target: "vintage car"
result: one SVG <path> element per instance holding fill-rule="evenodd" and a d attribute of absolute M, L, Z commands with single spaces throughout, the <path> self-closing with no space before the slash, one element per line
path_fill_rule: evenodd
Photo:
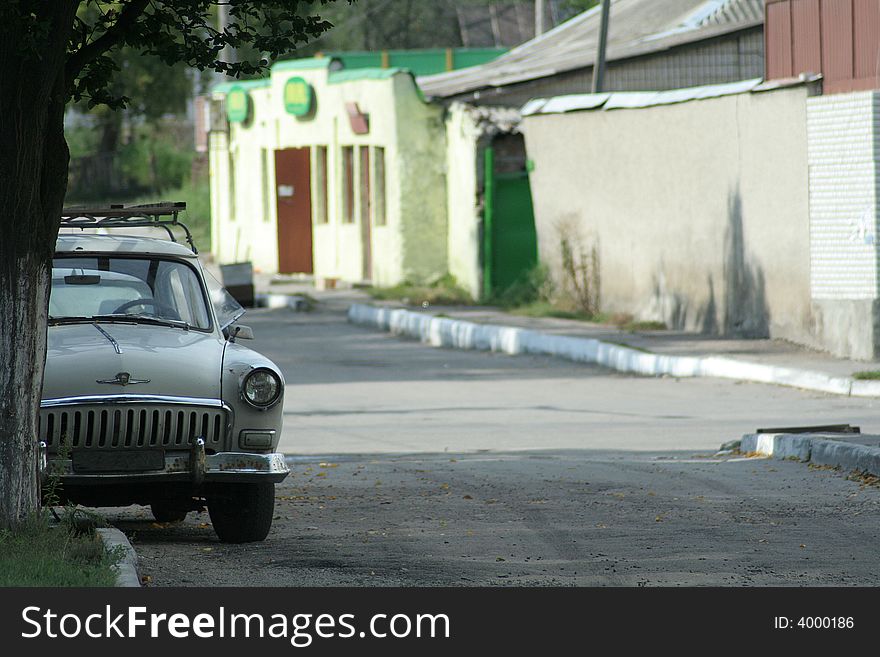
<path fill-rule="evenodd" d="M 207 507 L 217 536 L 225 542 L 260 541 L 267 536 L 274 515 L 274 486 L 290 473 L 283 456 L 276 451 L 282 427 L 283 375 L 274 363 L 238 342 L 254 336 L 250 328 L 236 323 L 244 311 L 200 263 L 189 231 L 176 219 L 186 204 L 158 204 L 152 206 L 65 209 L 53 263 L 46 366 L 40 415 L 40 438 L 45 454 L 45 476 L 59 483 L 61 500 L 91 506 L 149 505 L 157 522 L 181 521 L 189 511 Z M 168 238 L 144 237 L 150 227 L 164 229 Z M 182 228 L 189 245 L 176 241 Z"/>

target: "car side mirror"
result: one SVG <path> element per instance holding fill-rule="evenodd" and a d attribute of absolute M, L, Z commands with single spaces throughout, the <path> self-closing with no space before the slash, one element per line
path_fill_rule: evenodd
<path fill-rule="evenodd" d="M 253 330 L 250 326 L 235 324 L 223 329 L 224 336 L 231 342 L 235 342 L 236 339 L 253 340 L 254 336 Z"/>

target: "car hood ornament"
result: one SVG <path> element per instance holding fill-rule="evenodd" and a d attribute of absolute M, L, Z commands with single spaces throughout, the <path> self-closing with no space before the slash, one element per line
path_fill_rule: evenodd
<path fill-rule="evenodd" d="M 150 379 L 135 379 L 131 377 L 130 373 L 126 372 L 121 372 L 116 374 L 115 378 L 111 379 L 96 380 L 97 383 L 102 384 L 112 384 L 124 386 L 146 383 L 150 383 Z"/>

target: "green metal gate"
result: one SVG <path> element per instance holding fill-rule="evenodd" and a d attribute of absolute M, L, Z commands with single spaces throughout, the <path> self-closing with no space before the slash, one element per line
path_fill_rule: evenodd
<path fill-rule="evenodd" d="M 495 293 L 503 292 L 537 264 L 537 241 L 528 171 L 496 173 L 493 148 L 487 148 L 485 152 L 485 180 L 483 286 L 485 296 L 490 297 Z"/>

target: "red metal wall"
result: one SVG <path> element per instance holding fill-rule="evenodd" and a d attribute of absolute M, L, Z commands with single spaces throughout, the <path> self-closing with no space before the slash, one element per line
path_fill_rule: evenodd
<path fill-rule="evenodd" d="M 824 77 L 824 91 L 828 93 L 880 88 L 880 0 L 766 0 L 765 32 L 766 76 L 768 80 L 792 77 L 804 73 L 822 73 Z"/>

